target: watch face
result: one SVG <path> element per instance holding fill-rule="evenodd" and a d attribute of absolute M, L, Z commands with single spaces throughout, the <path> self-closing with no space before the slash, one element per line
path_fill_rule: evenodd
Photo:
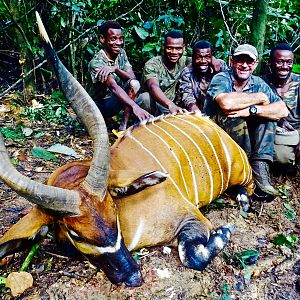
<path fill-rule="evenodd" d="M 249 112 L 251 115 L 255 115 L 257 111 L 257 110 L 256 106 L 250 106 L 249 108 Z"/>

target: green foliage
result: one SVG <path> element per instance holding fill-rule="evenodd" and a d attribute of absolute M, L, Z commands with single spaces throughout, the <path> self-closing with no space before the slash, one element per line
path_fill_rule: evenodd
<path fill-rule="evenodd" d="M 295 247 L 296 243 L 297 243 L 298 239 L 296 235 L 285 235 L 281 234 L 277 236 L 272 240 L 272 243 L 276 245 L 285 246 L 291 249 L 291 248 Z"/>
<path fill-rule="evenodd" d="M 232 298 L 229 293 L 230 291 L 230 286 L 226 283 L 225 283 L 222 288 L 222 294 L 220 298 L 218 299 L 221 300 L 232 300 Z"/>
<path fill-rule="evenodd" d="M 0 130 L 3 136 L 7 138 L 11 139 L 17 142 L 19 141 L 23 141 L 25 138 L 25 136 L 22 129 L 23 129 L 22 125 L 18 125 L 14 128 L 10 128 L 4 127 L 0 128 Z"/>
<path fill-rule="evenodd" d="M 255 264 L 260 255 L 260 253 L 256 250 L 246 250 L 235 254 L 233 258 L 234 261 L 240 265 L 243 269 L 247 267 L 249 265 Z"/>
<path fill-rule="evenodd" d="M 78 79 L 83 82 L 85 78 L 88 63 L 95 53 L 101 46 L 98 39 L 97 25 L 101 24 L 104 20 L 115 19 L 121 24 L 125 37 L 125 46 L 135 71 L 141 71 L 145 61 L 161 52 L 162 38 L 166 32 L 172 29 L 181 29 L 185 36 L 186 45 L 190 47 L 194 42 L 200 39 L 207 39 L 215 46 L 216 56 L 227 60 L 231 48 L 242 42 L 249 42 L 253 7 L 253 2 L 240 0 L 227 1 L 179 0 L 175 1 L 155 0 L 138 2 L 134 0 L 99 0 L 45 1 L 39 2 L 31 0 L 20 2 L 16 0 L 2 0 L 0 4 L 0 30 L 2 34 L 0 45 L 5 50 L 9 44 L 9 50 L 20 51 L 18 38 L 16 32 L 21 33 L 25 41 L 25 45 L 32 54 L 30 61 L 36 65 L 45 58 L 39 44 L 35 22 L 34 12 L 38 11 L 41 15 L 53 44 L 56 50 L 63 49 L 67 44 L 71 44 L 72 48 L 68 47 L 60 55 L 62 60 L 72 72 L 76 71 Z M 271 47 L 279 40 L 285 40 L 291 43 L 295 48 L 299 45 L 300 23 L 299 11 L 297 7 L 297 1 L 289 0 L 269 0 L 269 8 L 265 46 L 264 59 L 266 60 Z M 41 78 L 41 71 L 46 83 L 51 78 L 48 71 L 41 69 L 36 71 L 35 78 Z M 63 110 L 55 112 L 62 117 L 67 113 Z M 299 67 L 295 66 L 295 71 L 299 72 Z M 49 117 L 56 120 L 55 114 Z"/>
<path fill-rule="evenodd" d="M 32 107 L 25 107 L 22 114 L 27 117 L 31 120 L 36 121 L 43 121 L 57 123 L 64 122 L 68 115 L 67 108 L 68 102 L 63 96 L 61 92 L 54 92 L 50 98 L 46 98 L 42 104 L 42 106 Z"/>
<path fill-rule="evenodd" d="M 300 64 L 294 64 L 293 67 L 292 71 L 296 73 L 300 74 Z"/>
<path fill-rule="evenodd" d="M 6 278 L 1 276 L 0 277 L 0 285 L 5 285 L 6 281 Z"/>
<path fill-rule="evenodd" d="M 50 98 L 45 98 L 41 106 L 31 107 L 25 106 L 22 115 L 26 117 L 35 122 L 40 121 L 59 124 L 63 124 L 67 126 L 72 126 L 78 129 L 82 129 L 82 125 L 79 121 L 69 114 L 68 110 L 69 106 L 68 102 L 60 91 L 54 91 Z"/>
<path fill-rule="evenodd" d="M 36 147 L 31 150 L 31 153 L 34 157 L 39 158 L 50 161 L 50 160 L 54 161 L 58 161 L 57 157 L 54 154 L 47 150 L 41 147 Z"/>

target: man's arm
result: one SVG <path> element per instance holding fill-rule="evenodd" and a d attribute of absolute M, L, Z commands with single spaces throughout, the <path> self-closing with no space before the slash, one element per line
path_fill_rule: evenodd
<path fill-rule="evenodd" d="M 115 66 L 102 66 L 104 67 L 94 69 L 96 72 L 95 77 L 97 77 L 103 84 L 108 78 L 108 76 L 112 73 L 114 73 L 118 76 L 124 81 L 126 81 L 130 79 L 134 79 L 136 78 L 132 68 L 126 69 L 127 70 L 122 70 L 118 68 Z"/>
<path fill-rule="evenodd" d="M 170 113 L 178 113 L 182 112 L 182 109 L 179 107 L 169 99 L 168 98 L 161 89 L 159 85 L 159 81 L 155 78 L 151 78 L 146 81 L 146 83 L 147 87 L 149 91 L 149 92 L 154 99 L 156 101 L 165 107 L 169 109 Z"/>
<path fill-rule="evenodd" d="M 114 93 L 123 104 L 128 106 L 131 107 L 134 114 L 140 121 L 151 117 L 151 114 L 139 107 L 127 94 L 116 82 L 112 76 L 108 76 L 107 81 L 106 79 L 105 83 L 110 90 Z"/>
<path fill-rule="evenodd" d="M 227 93 L 221 93 L 215 97 L 215 100 L 218 104 L 224 113 L 229 114 L 235 111 L 241 110 L 245 108 L 247 108 L 252 105 L 265 105 L 269 104 L 269 100 L 267 95 L 264 93 L 259 92 L 257 93 L 232 92 L 231 92 Z"/>
<path fill-rule="evenodd" d="M 255 116 L 261 117 L 272 120 L 277 121 L 282 118 L 287 117 L 287 116 L 289 112 L 285 104 L 281 99 L 280 101 L 279 101 L 264 105 L 255 105 L 257 109 Z M 250 116 L 249 107 L 247 107 L 242 109 L 233 111 L 226 113 L 227 114 L 229 118 L 248 117 Z"/>
<path fill-rule="evenodd" d="M 181 97 L 182 106 L 188 110 L 189 111 L 199 111 L 199 109 L 196 103 L 196 100 L 194 96 L 193 90 L 193 86 L 191 77 L 192 75 L 187 67 L 182 72 L 179 81 L 179 89 Z"/>

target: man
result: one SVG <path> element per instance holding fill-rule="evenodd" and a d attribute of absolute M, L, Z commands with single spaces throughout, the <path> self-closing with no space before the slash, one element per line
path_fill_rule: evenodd
<path fill-rule="evenodd" d="M 213 56 L 213 51 L 211 43 L 205 40 L 201 40 L 194 44 L 193 49 L 192 60 L 192 64 L 185 68 L 181 73 L 179 83 L 180 81 L 179 88 L 181 99 L 180 106 L 187 109 L 189 111 L 194 111 L 198 110 L 203 111 L 204 102 L 207 92 L 208 87 L 211 81 L 213 76 L 219 72 L 227 70 L 228 68 L 226 64 L 223 60 L 217 59 Z"/>
<path fill-rule="evenodd" d="M 183 110 L 175 104 L 176 99 L 177 87 L 180 74 L 183 69 L 190 61 L 183 53 L 185 49 L 183 35 L 180 31 L 174 30 L 167 33 L 164 38 L 163 52 L 163 56 L 157 56 L 147 61 L 144 67 L 142 80 L 144 84 L 144 88 L 147 92 L 141 94 L 138 101 L 141 102 L 141 106 L 155 115 L 171 113 L 177 113 Z"/>
<path fill-rule="evenodd" d="M 135 78 L 132 68 L 128 60 L 125 50 L 123 49 L 124 43 L 123 37 L 120 25 L 114 21 L 108 21 L 99 26 L 100 35 L 99 39 L 103 47 L 94 57 L 89 64 L 89 73 L 87 87 L 87 91 L 93 99 L 105 118 L 111 117 L 117 114 L 125 107 L 124 117 L 123 121 L 119 129 L 122 130 L 126 129 L 131 110 L 140 121 L 152 116 L 150 114 L 138 106 L 134 101 L 136 98 L 139 90 L 140 84 Z"/>
<path fill-rule="evenodd" d="M 297 160 L 298 164 L 300 160 L 300 145 L 299 141 L 300 127 L 300 76 L 292 72 L 294 55 L 291 47 L 286 43 L 279 43 L 270 51 L 270 63 L 271 73 L 263 77 L 263 78 L 277 95 L 281 97 L 289 109 L 289 113 L 287 117 L 282 119 L 278 122 L 278 126 L 276 130 L 275 143 L 275 159 L 278 163 L 293 166 Z"/>
<path fill-rule="evenodd" d="M 282 100 L 272 92 L 271 88 L 260 78 L 252 74 L 258 64 L 258 54 L 256 48 L 248 44 L 243 44 L 236 48 L 230 61 L 231 69 L 220 73 L 214 76 L 209 87 L 204 109 L 207 115 L 214 116 L 215 121 L 243 148 L 248 156 L 252 167 L 254 179 L 257 186 L 256 191 L 256 196 L 264 196 L 267 200 L 272 198 L 279 193 L 273 186 L 270 179 L 269 170 L 269 165 L 273 160 L 273 156 L 276 121 L 288 115 L 288 110 Z"/>

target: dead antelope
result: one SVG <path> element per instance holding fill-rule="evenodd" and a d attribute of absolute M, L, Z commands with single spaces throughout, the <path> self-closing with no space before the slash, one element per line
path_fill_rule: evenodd
<path fill-rule="evenodd" d="M 45 232 L 45 227 L 51 223 L 58 223 L 61 231 L 76 248 L 94 264 L 103 270 L 111 282 L 118 285 L 124 283 L 128 286 L 138 286 L 142 284 L 142 277 L 137 264 L 130 256 L 129 251 L 144 247 L 167 243 L 177 238 L 180 259 L 185 266 L 202 271 L 207 265 L 228 242 L 232 227 L 227 225 L 214 230 L 212 225 L 201 213 L 198 209 L 208 204 L 230 187 L 240 185 L 239 202 L 246 202 L 253 189 L 251 169 L 245 153 L 227 134 L 208 118 L 195 114 L 172 115 L 151 120 L 132 127 L 109 150 L 108 135 L 104 120 L 93 101 L 82 87 L 65 68 L 54 51 L 38 15 L 38 23 L 47 57 L 55 72 L 61 89 L 69 100 L 74 110 L 86 127 L 93 140 L 93 159 L 89 161 L 79 161 L 70 163 L 59 168 L 50 177 L 46 185 L 33 181 L 18 173 L 10 163 L 3 141 L 0 144 L 0 175 L 2 180 L 18 193 L 37 205 L 33 210 L 10 229 L 6 233 L 0 240 L 0 258 L 12 252 L 26 241 L 34 239 Z"/>

